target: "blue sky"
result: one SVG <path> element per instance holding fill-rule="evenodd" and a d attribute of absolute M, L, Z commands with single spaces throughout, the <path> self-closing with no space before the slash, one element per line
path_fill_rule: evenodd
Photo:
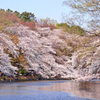
<path fill-rule="evenodd" d="M 71 10 L 69 8 L 63 5 L 63 1 L 65 0 L 0 0 L 0 8 L 7 10 L 8 8 L 14 11 L 23 12 L 25 11 L 34 13 L 37 18 L 43 18 L 50 17 L 48 18 L 57 20 L 57 22 L 60 22 L 58 23 L 62 22 L 62 13 L 64 13 L 69 14 L 67 13 Z"/>

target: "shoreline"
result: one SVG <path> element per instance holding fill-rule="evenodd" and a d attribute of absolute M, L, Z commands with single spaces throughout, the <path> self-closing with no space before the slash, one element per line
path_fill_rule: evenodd
<path fill-rule="evenodd" d="M 6 80 L 0 81 L 0 83 L 8 83 L 21 82 L 28 82 L 32 81 L 36 82 L 39 81 L 37 82 L 42 81 L 73 81 L 70 79 L 65 79 L 61 78 L 63 79 L 33 79 L 21 80 L 12 80 L 8 81 Z"/>
<path fill-rule="evenodd" d="M 59 75 L 51 78 L 52 77 L 47 78 L 43 78 L 40 74 L 31 74 L 27 75 L 19 75 L 12 77 L 14 76 L 1 75 L 0 78 L 0 83 L 4 83 L 17 82 L 33 81 L 46 81 L 51 80 L 49 81 L 53 80 L 51 81 L 56 80 L 54 81 L 59 80 L 70 80 L 76 82 L 83 82 L 90 81 L 96 79 L 100 79 L 100 75 L 99 74 L 95 74 L 81 77 L 75 77 L 77 78 L 70 77 L 64 78 Z"/>
<path fill-rule="evenodd" d="M 74 79 L 70 77 L 66 78 L 63 78 L 60 76 L 59 75 L 51 78 L 52 77 L 47 78 L 43 78 L 40 74 L 31 74 L 27 75 L 22 75 L 14 76 L 16 77 L 4 75 L 0 76 L 0 83 L 6 83 L 15 82 L 19 82 L 32 81 L 43 81 L 46 80 L 44 81 L 48 80 L 46 81 L 51 80 L 72 80 Z"/>
<path fill-rule="evenodd" d="M 61 79 L 63 80 L 30 80 L 18 81 L 13 81 L 9 82 L 5 81 L 1 82 L 0 80 L 0 84 L 3 83 L 15 83 L 19 82 L 17 83 L 26 82 L 43 82 L 56 81 L 66 81 L 71 82 L 71 80 L 65 80 Z"/>

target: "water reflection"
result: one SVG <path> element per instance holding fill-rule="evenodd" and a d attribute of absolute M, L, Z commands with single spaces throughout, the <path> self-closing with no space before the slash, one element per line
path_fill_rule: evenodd
<path fill-rule="evenodd" d="M 81 97 L 88 98 L 92 98 L 100 100 L 100 81 L 92 81 L 90 82 L 72 82 L 58 83 L 51 85 L 53 86 L 43 87 L 39 88 L 40 90 L 55 91 L 61 91 L 71 93 L 74 95 Z"/>
<path fill-rule="evenodd" d="M 81 82 L 73 82 L 69 81 L 71 82 L 63 81 L 40 81 L 38 82 L 26 82 L 10 83 L 4 83 L 0 84 L 0 100 L 94 100 L 92 99 L 85 99 L 88 98 L 95 98 L 99 100 L 100 100 L 100 81 L 84 82 L 85 83 Z M 80 97 L 85 97 L 83 98 L 78 98 Z M 73 94 L 70 94 L 71 93 Z M 77 96 L 79 97 L 76 97 Z"/>

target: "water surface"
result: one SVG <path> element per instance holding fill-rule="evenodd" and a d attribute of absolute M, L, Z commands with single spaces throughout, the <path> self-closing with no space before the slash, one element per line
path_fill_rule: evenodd
<path fill-rule="evenodd" d="M 24 82 L 8 83 L 0 83 L 0 100 L 100 100 L 100 81 L 96 81 L 86 82 L 82 83 L 84 82 L 79 82 L 63 81 L 44 81 L 34 82 L 30 81 L 32 82 Z"/>

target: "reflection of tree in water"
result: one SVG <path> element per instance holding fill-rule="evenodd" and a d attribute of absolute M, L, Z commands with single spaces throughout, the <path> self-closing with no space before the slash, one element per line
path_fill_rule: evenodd
<path fill-rule="evenodd" d="M 96 88 L 98 84 L 98 90 L 100 86 L 100 82 L 99 81 L 95 82 L 97 81 L 94 82 L 92 81 L 90 82 L 79 82 L 79 90 L 85 91 L 88 92 L 95 92 L 97 89 Z"/>
<path fill-rule="evenodd" d="M 54 84 L 49 86 L 38 88 L 39 90 L 50 91 L 60 91 L 70 93 L 75 95 L 79 97 L 90 98 L 92 98 L 100 100 L 100 81 L 96 81 L 82 82 L 74 82 L 70 81 L 70 82 L 59 83 L 59 80 L 58 83 L 54 83 Z"/>
<path fill-rule="evenodd" d="M 93 85 L 92 82 L 79 82 L 79 90 L 83 90 L 88 92 L 92 92 L 93 91 L 92 86 Z"/>

